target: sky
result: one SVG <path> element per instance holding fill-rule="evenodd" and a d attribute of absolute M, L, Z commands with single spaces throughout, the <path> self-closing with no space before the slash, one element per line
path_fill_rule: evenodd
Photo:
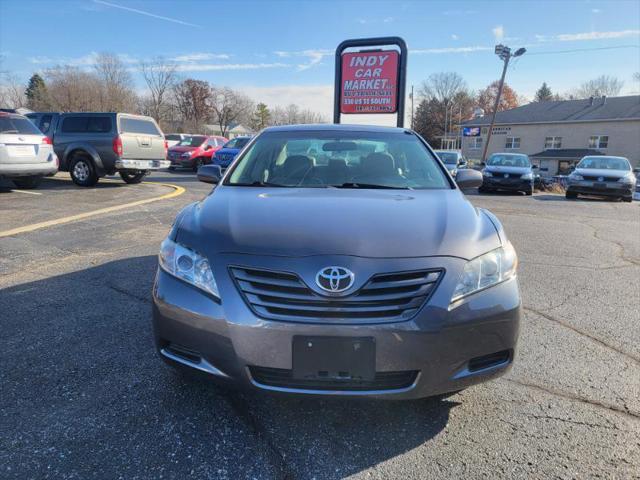
<path fill-rule="evenodd" d="M 275 1 L 65 0 L 0 0 L 0 71 L 10 72 L 26 82 L 31 74 L 61 63 L 90 69 L 97 52 L 115 52 L 130 67 L 139 90 L 144 86 L 136 62 L 162 56 L 177 62 L 181 75 L 241 90 L 256 100 L 272 106 L 296 103 L 331 117 L 333 98 L 334 54 L 336 46 L 344 39 L 395 35 L 403 37 L 409 46 L 408 90 L 436 72 L 455 71 L 476 91 L 500 77 L 501 63 L 492 51 L 498 42 L 516 49 L 524 45 L 528 52 L 511 64 L 506 80 L 519 94 L 530 99 L 544 80 L 554 92 L 566 92 L 603 73 L 624 80 L 623 94 L 640 94 L 640 84 L 632 78 L 640 69 L 640 1 L 609 0 L 579 1 L 338 1 Z"/>

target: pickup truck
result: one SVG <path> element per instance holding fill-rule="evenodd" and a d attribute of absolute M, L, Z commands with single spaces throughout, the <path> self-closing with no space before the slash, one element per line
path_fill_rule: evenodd
<path fill-rule="evenodd" d="M 26 115 L 51 141 L 55 152 L 59 159 L 61 171 L 68 171 L 74 183 L 79 186 L 88 187 L 94 186 L 101 177 L 118 173 L 127 184 L 139 183 L 152 170 L 168 168 L 170 164 L 166 159 L 167 145 L 161 130 L 153 118 L 149 117 L 122 113 L 78 113 L 34 112 Z"/>

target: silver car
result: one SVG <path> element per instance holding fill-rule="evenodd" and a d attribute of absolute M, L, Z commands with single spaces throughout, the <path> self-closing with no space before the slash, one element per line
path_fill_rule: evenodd
<path fill-rule="evenodd" d="M 631 167 L 629 160 L 623 157 L 607 156 L 586 156 L 579 163 L 573 172 L 567 178 L 566 199 L 575 199 L 581 194 L 618 198 L 628 202 L 632 202 L 636 184 L 636 177 Z"/>
<path fill-rule="evenodd" d="M 204 372 L 211 378 L 255 389 L 298 394 L 370 396 L 389 398 L 417 398 L 459 390 L 505 373 L 512 364 L 518 336 L 521 303 L 516 276 L 517 256 L 498 219 L 488 211 L 472 206 L 460 189 L 480 186 L 482 174 L 470 169 L 460 170 L 454 183 L 425 141 L 410 130 L 367 126 L 335 125 L 275 126 L 264 130 L 244 148 L 221 181 L 220 165 L 204 165 L 198 171 L 198 179 L 217 185 L 204 200 L 187 206 L 178 216 L 168 237 L 162 242 L 153 294 L 153 323 L 157 350 L 162 358 L 174 366 Z M 318 165 L 299 145 L 315 145 L 328 162 Z"/>
<path fill-rule="evenodd" d="M 58 158 L 54 152 L 51 140 L 42 134 L 38 128 L 27 118 L 19 114 L 0 112 L 0 178 L 10 178 L 18 188 L 36 188 L 43 177 L 55 174 L 58 169 Z"/>
<path fill-rule="evenodd" d="M 435 152 L 438 157 L 445 165 L 450 174 L 455 178 L 458 170 L 467 166 L 467 162 L 461 152 L 456 150 L 435 150 Z"/>

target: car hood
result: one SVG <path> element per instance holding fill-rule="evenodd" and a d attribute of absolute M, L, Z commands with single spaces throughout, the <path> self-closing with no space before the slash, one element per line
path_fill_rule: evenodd
<path fill-rule="evenodd" d="M 180 216 L 175 240 L 203 254 L 228 253 L 287 256 L 340 255 L 394 258 L 432 256 L 451 256 L 469 259 L 500 246 L 500 238 L 489 214 L 472 206 L 459 190 L 424 190 L 418 191 L 341 189 L 232 187 L 216 187 L 204 201 L 190 205 Z"/>
<path fill-rule="evenodd" d="M 188 146 L 174 146 L 169 149 L 169 152 L 176 152 L 181 153 L 193 151 L 198 149 L 200 147 Z"/>
<path fill-rule="evenodd" d="M 604 177 L 608 177 L 621 178 L 625 176 L 630 173 L 628 170 L 621 170 L 599 169 L 591 169 L 575 168 L 574 172 L 580 175 L 587 176 Z"/>
<path fill-rule="evenodd" d="M 229 148 L 221 148 L 219 151 L 219 153 L 224 154 L 229 154 L 236 155 L 240 150 L 241 149 Z"/>
<path fill-rule="evenodd" d="M 531 167 L 522 167 L 500 166 L 485 166 L 484 171 L 495 173 L 501 173 L 520 174 L 520 175 L 528 173 L 532 171 Z"/>

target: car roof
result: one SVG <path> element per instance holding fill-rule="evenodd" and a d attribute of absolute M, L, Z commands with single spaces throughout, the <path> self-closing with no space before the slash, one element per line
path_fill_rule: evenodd
<path fill-rule="evenodd" d="M 299 125 L 286 125 L 269 127 L 263 130 L 263 132 L 293 132 L 316 131 L 341 131 L 364 132 L 399 133 L 406 132 L 410 132 L 410 130 L 405 128 L 368 125 L 338 124 L 303 124 Z"/>
<path fill-rule="evenodd" d="M 588 155 L 583 157 L 584 158 L 603 158 L 620 159 L 627 160 L 628 162 L 628 158 L 620 156 L 606 155 Z"/>

